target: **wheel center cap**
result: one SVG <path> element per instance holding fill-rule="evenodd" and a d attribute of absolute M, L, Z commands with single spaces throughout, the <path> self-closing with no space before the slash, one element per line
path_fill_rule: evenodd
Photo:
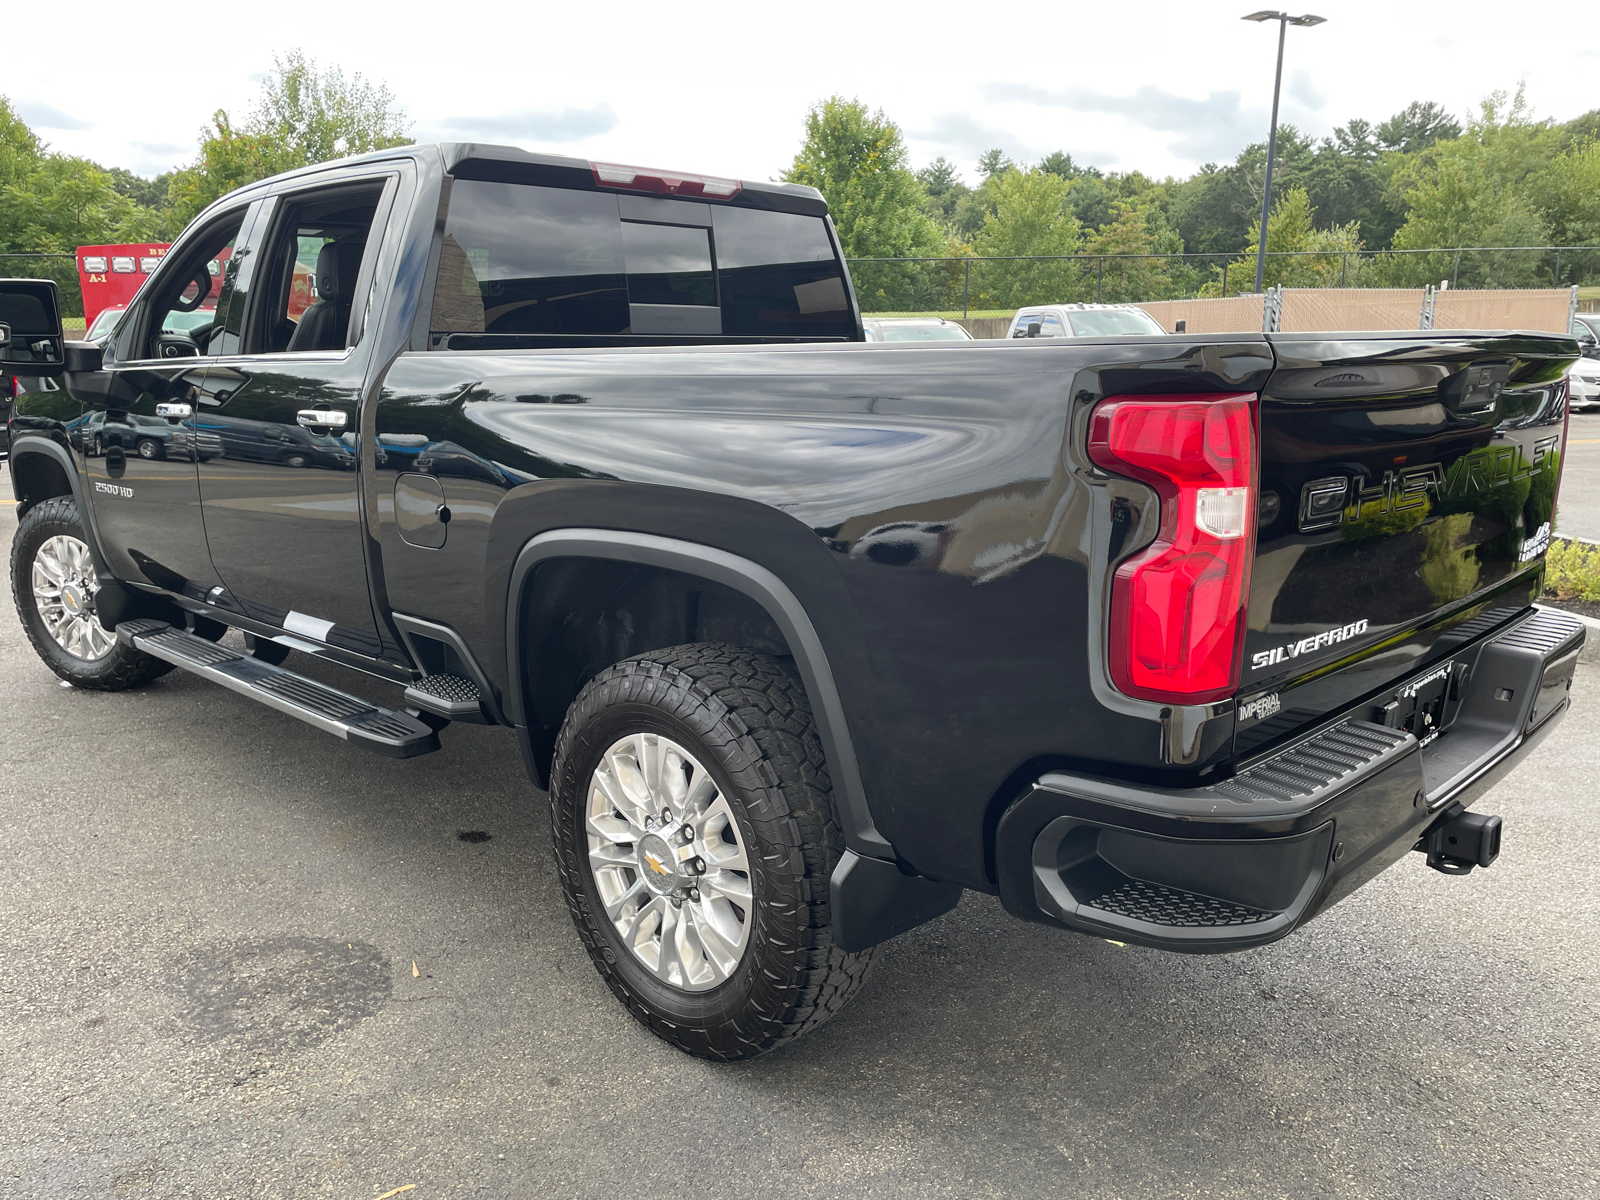
<path fill-rule="evenodd" d="M 62 602 L 69 611 L 75 614 L 83 612 L 84 608 L 84 593 L 76 584 L 69 584 L 64 585 L 61 592 Z"/>
<path fill-rule="evenodd" d="M 637 854 L 640 875 L 651 890 L 660 893 L 676 892 L 682 885 L 683 880 L 679 873 L 677 861 L 668 842 L 656 834 L 647 834 L 637 843 Z"/>

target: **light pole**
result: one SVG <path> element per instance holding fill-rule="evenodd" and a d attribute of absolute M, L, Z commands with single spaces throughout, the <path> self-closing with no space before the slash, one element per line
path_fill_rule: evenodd
<path fill-rule="evenodd" d="M 1260 23 L 1276 19 L 1280 24 L 1280 28 L 1269 137 L 1255 279 L 1255 292 L 1262 292 L 1274 157 L 1286 29 L 1289 24 L 1308 27 L 1324 23 L 1326 18 L 1309 14 L 1297 16 L 1273 10 L 1263 10 L 1247 15 L 1241 19 Z"/>

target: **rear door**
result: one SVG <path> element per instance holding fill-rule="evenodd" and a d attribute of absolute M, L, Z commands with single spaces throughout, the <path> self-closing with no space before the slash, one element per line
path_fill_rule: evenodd
<path fill-rule="evenodd" d="M 1525 608 L 1538 594 L 1565 438 L 1567 353 L 1558 339 L 1472 335 L 1406 335 L 1339 342 L 1309 336 L 1272 335 L 1280 363 L 1261 399 L 1260 514 L 1240 694 L 1237 748 L 1248 751 L 1412 672 Z"/>
<path fill-rule="evenodd" d="M 217 602 L 305 639 L 376 658 L 381 650 L 367 585 L 357 454 L 363 384 L 371 361 L 374 279 L 387 220 L 401 176 L 397 167 L 331 173 L 279 195 L 272 213 L 258 222 L 250 250 L 250 275 L 242 278 L 237 352 L 217 359 L 201 401 L 196 433 L 221 450 L 199 466 L 199 485 L 212 562 L 226 590 Z"/>

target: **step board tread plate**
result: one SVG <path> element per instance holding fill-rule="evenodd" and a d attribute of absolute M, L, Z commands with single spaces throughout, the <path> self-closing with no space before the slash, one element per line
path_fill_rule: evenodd
<path fill-rule="evenodd" d="M 342 739 L 391 757 L 412 757 L 440 749 L 436 732 L 424 723 L 404 713 L 395 713 L 250 656 L 234 654 L 231 658 L 213 662 L 225 648 L 166 624 L 142 620 L 118 626 L 119 637 L 134 647 Z"/>
<path fill-rule="evenodd" d="M 405 690 L 405 698 L 408 704 L 436 715 L 454 719 L 469 718 L 482 718 L 482 694 L 476 683 L 464 677 L 450 674 L 424 675 Z"/>

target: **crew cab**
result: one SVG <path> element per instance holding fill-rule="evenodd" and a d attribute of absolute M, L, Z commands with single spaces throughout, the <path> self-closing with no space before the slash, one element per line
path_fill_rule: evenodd
<path fill-rule="evenodd" d="M 952 908 L 965 889 L 994 894 L 1020 920 L 1186 953 L 1244 949 L 1282 938 L 1414 850 L 1441 872 L 1461 876 L 1495 861 L 1502 822 L 1470 806 L 1544 739 L 1566 711 L 1583 625 L 1537 605 L 1564 450 L 1570 338 L 1507 332 L 1167 335 L 870 343 L 821 194 L 803 187 L 634 168 L 479 145 L 407 146 L 268 179 L 215 202 L 183 233 L 103 341 L 63 345 L 49 283 L 0 282 L 30 374 L 58 374 L 64 386 L 21 396 L 10 430 L 20 522 L 11 562 L 19 615 L 43 662 L 75 687 L 115 691 L 184 669 L 364 749 L 403 758 L 435 751 L 457 721 L 504 727 L 550 806 L 554 869 L 595 967 L 635 1018 L 688 1053 L 728 1060 L 762 1053 L 829 1019 L 860 987 L 879 944 Z M 193 429 L 217 451 L 177 465 L 72 440 L 73 423 L 100 411 Z M 302 430 L 350 452 L 294 461 L 255 450 Z M 291 313 L 296 265 L 311 261 L 318 303 Z M 347 690 L 305 676 L 308 655 L 350 670 Z M 402 709 L 364 699 L 367 679 L 403 686 Z M 190 329 L 167 317 L 210 305 L 215 321 Z"/>

